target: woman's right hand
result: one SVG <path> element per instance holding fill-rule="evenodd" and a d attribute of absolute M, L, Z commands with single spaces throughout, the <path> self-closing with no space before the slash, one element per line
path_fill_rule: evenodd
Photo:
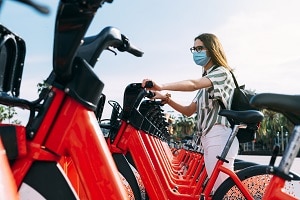
<path fill-rule="evenodd" d="M 163 100 L 166 98 L 166 95 L 164 95 L 161 93 L 157 91 L 153 91 L 153 93 L 156 95 L 152 98 L 154 99 L 158 99 Z"/>
<path fill-rule="evenodd" d="M 147 89 L 155 91 L 161 91 L 162 90 L 160 85 L 154 82 L 153 80 L 149 79 L 144 79 L 142 82 L 142 87 L 145 87 L 146 83 L 146 82 L 151 81 L 153 83 L 153 87 Z"/>

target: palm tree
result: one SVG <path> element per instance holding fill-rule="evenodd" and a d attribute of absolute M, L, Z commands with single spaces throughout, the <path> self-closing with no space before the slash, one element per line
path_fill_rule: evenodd
<path fill-rule="evenodd" d="M 175 119 L 174 127 L 173 127 L 175 134 L 179 140 L 180 140 L 186 136 L 189 136 L 193 134 L 194 133 L 195 125 L 195 118 L 194 116 L 190 117 L 184 116 L 186 115 L 181 114 L 180 116 Z"/>
<path fill-rule="evenodd" d="M 278 133 L 281 137 L 284 137 L 280 134 L 291 133 L 292 129 L 293 129 L 293 125 L 285 116 L 280 113 L 279 113 L 269 110 L 264 109 L 262 111 L 264 115 L 264 120 L 261 122 L 260 127 L 257 134 L 257 139 L 255 141 L 260 142 L 264 145 L 265 145 L 267 150 L 271 150 L 276 142 L 276 137 L 278 140 Z M 289 135 L 285 136 L 286 137 Z"/>

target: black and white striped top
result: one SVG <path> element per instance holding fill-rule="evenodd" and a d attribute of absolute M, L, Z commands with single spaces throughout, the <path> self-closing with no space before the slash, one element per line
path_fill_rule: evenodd
<path fill-rule="evenodd" d="M 233 94 L 235 86 L 231 73 L 224 67 L 221 66 L 216 68 L 212 66 L 207 72 L 206 78 L 210 79 L 213 86 L 209 88 L 204 88 L 199 90 L 196 96 L 193 101 L 197 103 L 197 128 L 201 135 L 207 134 L 214 124 L 222 124 L 230 128 L 230 124 L 227 119 L 228 118 L 218 115 L 221 108 L 218 102 L 218 98 L 222 101 L 226 108 L 230 109 Z"/>

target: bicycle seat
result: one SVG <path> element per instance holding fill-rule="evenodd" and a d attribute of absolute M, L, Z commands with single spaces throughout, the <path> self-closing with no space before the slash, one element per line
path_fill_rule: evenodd
<path fill-rule="evenodd" d="M 287 95 L 283 94 L 265 93 L 255 95 L 250 101 L 250 104 L 258 108 L 263 108 L 272 110 L 276 112 L 279 112 L 286 116 L 292 123 L 296 125 L 300 124 L 300 103 L 299 105 L 300 99 L 300 95 Z"/>
<path fill-rule="evenodd" d="M 262 121 L 264 116 L 260 111 L 253 110 L 239 111 L 222 109 L 221 111 L 220 109 L 219 115 L 224 116 L 235 121 L 242 122 L 246 124 L 254 124 L 258 123 Z"/>

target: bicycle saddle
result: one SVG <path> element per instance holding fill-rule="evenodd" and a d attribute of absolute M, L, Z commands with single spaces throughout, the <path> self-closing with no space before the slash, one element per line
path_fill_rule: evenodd
<path fill-rule="evenodd" d="M 253 110 L 239 111 L 222 109 L 221 111 L 220 109 L 219 115 L 224 116 L 235 121 L 242 122 L 246 124 L 254 124 L 258 123 L 262 121 L 264 116 L 260 111 Z"/>
<path fill-rule="evenodd" d="M 275 112 L 279 112 L 286 116 L 294 125 L 299 125 L 300 123 L 300 95 L 287 95 L 283 94 L 265 93 L 255 95 L 250 101 L 250 104 L 258 108 L 263 108 L 275 111 Z"/>

